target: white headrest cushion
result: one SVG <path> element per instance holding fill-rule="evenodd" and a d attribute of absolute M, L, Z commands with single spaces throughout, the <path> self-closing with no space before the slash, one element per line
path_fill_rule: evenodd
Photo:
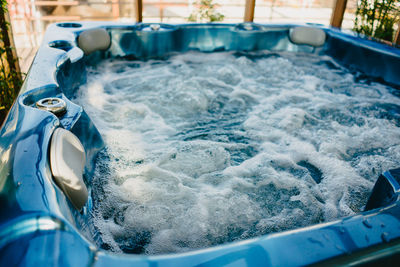
<path fill-rule="evenodd" d="M 111 43 L 111 39 L 109 34 L 105 29 L 101 28 L 96 28 L 98 29 L 92 29 L 84 31 L 79 35 L 78 40 L 78 46 L 83 50 L 85 54 L 89 54 L 95 51 L 100 50 L 106 50 L 110 47 Z"/>
<path fill-rule="evenodd" d="M 324 45 L 326 38 L 326 34 L 323 30 L 319 28 L 307 27 L 295 27 L 290 30 L 289 36 L 291 41 L 296 44 L 305 44 L 317 47 Z"/>

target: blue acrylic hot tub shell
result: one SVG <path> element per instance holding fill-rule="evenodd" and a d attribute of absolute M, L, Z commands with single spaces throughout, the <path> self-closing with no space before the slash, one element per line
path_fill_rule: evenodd
<path fill-rule="evenodd" d="M 291 43 L 288 36 L 289 30 L 296 25 L 252 25 L 251 31 L 242 25 L 214 24 L 163 25 L 158 32 L 149 31 L 147 24 L 126 24 L 90 22 L 51 24 L 19 95 L 0 131 L 0 261 L 1 265 L 96 266 L 218 266 L 224 265 L 241 266 L 293 266 L 313 264 L 362 263 L 372 260 L 392 258 L 400 253 L 400 205 L 398 201 L 400 174 L 399 170 L 391 170 L 380 176 L 367 206 L 368 210 L 357 215 L 332 222 L 265 236 L 253 239 L 186 253 L 154 256 L 120 255 L 101 250 L 96 245 L 86 218 L 92 207 L 90 198 L 82 212 L 76 211 L 52 178 L 49 163 L 49 143 L 54 130 L 60 126 L 71 131 L 79 138 L 86 150 L 85 183 L 90 187 L 96 153 L 104 146 L 101 136 L 83 109 L 69 100 L 81 84 L 85 83 L 86 66 L 111 57 L 141 58 L 158 57 L 168 53 L 195 50 L 207 52 L 238 50 L 281 50 L 319 54 L 332 56 L 339 63 L 396 86 L 400 86 L 400 50 L 328 28 L 321 28 L 328 34 L 325 45 L 319 48 Z M 77 37 L 81 31 L 99 27 L 107 29 L 112 39 L 111 47 L 105 52 L 96 52 L 77 61 L 72 59 L 71 51 L 77 47 Z M 34 108 L 34 102 L 45 97 L 61 97 L 67 102 L 67 113 L 60 118 L 48 112 Z"/>

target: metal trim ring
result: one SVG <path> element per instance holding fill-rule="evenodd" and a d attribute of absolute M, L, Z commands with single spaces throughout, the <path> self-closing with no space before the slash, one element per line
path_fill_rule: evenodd
<path fill-rule="evenodd" d="M 66 111 L 66 103 L 63 99 L 54 97 L 49 97 L 51 98 L 44 98 L 36 102 L 36 107 L 39 109 L 43 110 L 48 111 L 58 116 L 64 114 Z"/>

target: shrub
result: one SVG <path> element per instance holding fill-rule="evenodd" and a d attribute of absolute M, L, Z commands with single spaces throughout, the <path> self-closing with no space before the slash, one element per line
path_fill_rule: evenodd
<path fill-rule="evenodd" d="M 355 23 L 353 30 L 358 33 L 366 35 L 371 37 L 388 41 L 392 42 L 394 37 L 395 30 L 394 27 L 399 19 L 400 13 L 400 0 L 359 0 L 357 4 Z"/>
<path fill-rule="evenodd" d="M 190 15 L 188 19 L 189 21 L 198 22 L 216 22 L 221 21 L 224 19 L 224 15 L 220 13 L 215 10 L 216 6 L 217 5 L 213 3 L 213 0 L 200 0 L 195 3 L 199 6 L 196 11 L 195 11 Z"/>
<path fill-rule="evenodd" d="M 21 74 L 17 65 L 18 63 L 14 53 L 12 49 L 11 44 L 9 33 L 9 23 L 7 19 L 7 1 L 1 0 L 0 13 L 0 81 L 0 125 L 9 109 L 12 105 L 14 100 L 15 99 L 22 84 Z"/>

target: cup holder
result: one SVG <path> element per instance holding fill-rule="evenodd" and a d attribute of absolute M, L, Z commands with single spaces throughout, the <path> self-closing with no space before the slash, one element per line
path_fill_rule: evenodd
<path fill-rule="evenodd" d="M 262 29 L 257 25 L 249 22 L 245 22 L 243 23 L 238 24 L 235 26 L 235 30 L 240 31 L 259 31 Z"/>
<path fill-rule="evenodd" d="M 167 32 L 173 31 L 177 28 L 171 25 L 165 24 L 152 23 L 148 23 L 150 24 L 142 24 L 139 29 L 140 31 L 147 32 L 164 32 L 169 31 Z"/>
<path fill-rule="evenodd" d="M 61 40 L 56 40 L 58 41 L 53 41 L 49 43 L 49 46 L 53 48 L 60 49 L 67 52 L 73 48 L 73 46 L 70 42 Z"/>
<path fill-rule="evenodd" d="M 82 27 L 82 25 L 78 23 L 58 23 L 57 25 L 58 27 L 67 28 L 78 28 Z"/>

